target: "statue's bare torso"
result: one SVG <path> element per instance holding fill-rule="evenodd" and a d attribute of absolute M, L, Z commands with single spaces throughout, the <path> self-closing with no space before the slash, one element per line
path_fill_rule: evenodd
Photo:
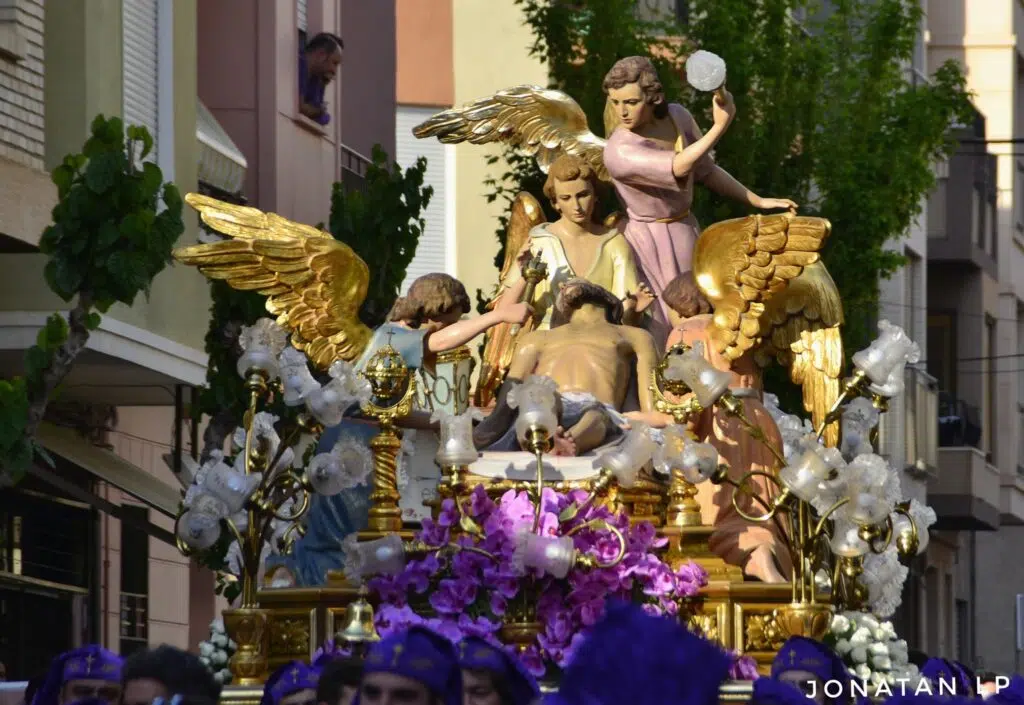
<path fill-rule="evenodd" d="M 624 404 L 630 376 L 636 356 L 635 343 L 624 327 L 603 322 L 579 323 L 570 323 L 548 331 L 538 331 L 531 342 L 537 350 L 536 362 L 532 374 L 550 377 L 557 383 L 561 392 L 589 393 L 599 401 L 621 410 Z"/>

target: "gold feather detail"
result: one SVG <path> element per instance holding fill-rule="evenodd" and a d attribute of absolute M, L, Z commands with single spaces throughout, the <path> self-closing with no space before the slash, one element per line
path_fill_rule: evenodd
<path fill-rule="evenodd" d="M 178 261 L 196 267 L 208 278 L 226 281 L 233 289 L 255 291 L 268 297 L 265 308 L 277 318 L 277 323 L 290 332 L 293 346 L 305 352 L 316 367 L 325 370 L 336 360 L 354 361 L 361 355 L 373 332 L 358 319 L 358 312 L 366 296 L 369 280 L 368 265 L 347 245 L 334 239 L 329 233 L 253 208 L 228 203 L 190 192 L 185 200 L 199 212 L 204 224 L 234 239 L 181 248 L 172 253 Z"/>
<path fill-rule="evenodd" d="M 580 157 L 590 165 L 602 180 L 610 180 L 603 159 L 605 140 L 596 136 L 590 131 L 585 114 L 576 101 L 563 92 L 527 85 L 522 85 L 501 91 L 459 108 L 454 108 L 438 113 L 413 129 L 413 134 L 418 138 L 437 137 L 442 143 L 451 144 L 459 143 L 482 144 L 501 142 L 514 146 L 527 155 L 535 157 L 540 168 L 546 172 L 551 163 L 563 153 Z"/>

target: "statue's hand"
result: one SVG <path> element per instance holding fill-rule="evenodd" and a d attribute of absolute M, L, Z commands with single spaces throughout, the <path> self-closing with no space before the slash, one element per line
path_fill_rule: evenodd
<path fill-rule="evenodd" d="M 754 205 L 761 210 L 788 209 L 795 213 L 799 206 L 793 201 L 789 199 L 769 198 L 761 198 L 758 203 Z"/>
<path fill-rule="evenodd" d="M 657 297 L 649 288 L 646 284 L 640 284 L 636 292 L 630 296 L 636 301 L 635 308 L 636 313 L 643 313 L 655 301 Z"/>
<path fill-rule="evenodd" d="M 517 254 L 516 258 L 516 262 L 519 267 L 521 272 L 525 270 L 534 256 L 531 250 L 531 242 L 528 238 L 523 246 Z"/>
<path fill-rule="evenodd" d="M 728 126 L 734 118 L 736 114 L 736 106 L 732 94 L 724 89 L 721 96 L 716 95 L 712 102 L 712 114 L 714 124 L 724 128 Z"/>
<path fill-rule="evenodd" d="M 511 324 L 523 324 L 533 313 L 532 308 L 528 303 L 520 302 L 506 307 L 498 309 L 502 317 L 503 322 Z"/>

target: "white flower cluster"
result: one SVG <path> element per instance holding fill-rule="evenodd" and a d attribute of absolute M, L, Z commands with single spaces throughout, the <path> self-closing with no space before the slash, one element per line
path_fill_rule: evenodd
<path fill-rule="evenodd" d="M 880 621 L 869 613 L 847 612 L 834 616 L 825 640 L 841 657 L 853 676 L 863 681 L 870 688 L 877 688 L 885 684 L 892 686 L 899 682 L 907 682 L 906 688 L 911 691 L 915 688 L 921 677 L 916 666 L 909 663 L 907 642 L 898 638 L 893 624 L 888 621 Z"/>
<path fill-rule="evenodd" d="M 210 623 L 210 638 L 199 643 L 200 660 L 213 675 L 215 680 L 222 685 L 226 685 L 231 682 L 232 676 L 227 664 L 237 648 L 237 644 L 227 636 L 222 620 L 218 619 Z"/>

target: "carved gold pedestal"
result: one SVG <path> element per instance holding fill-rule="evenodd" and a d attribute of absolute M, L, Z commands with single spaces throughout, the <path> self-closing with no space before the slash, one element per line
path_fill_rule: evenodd
<path fill-rule="evenodd" d="M 223 619 L 227 635 L 239 645 L 229 663 L 231 670 L 239 686 L 259 686 L 264 682 L 268 674 L 268 622 L 270 614 L 268 610 L 257 608 L 224 609 Z"/>
<path fill-rule="evenodd" d="M 776 610 L 790 604 L 792 593 L 790 584 L 771 584 L 752 582 L 712 581 L 702 592 L 705 601 L 690 624 L 704 633 L 707 637 L 718 641 L 727 648 L 744 653 L 754 658 L 763 674 L 769 674 L 772 661 L 788 634 L 782 631 L 775 617 Z"/>
<path fill-rule="evenodd" d="M 728 564 L 709 549 L 709 540 L 715 528 L 708 526 L 694 526 L 688 527 L 666 526 L 658 532 L 669 540 L 665 559 L 675 570 L 682 564 L 692 560 L 700 564 L 708 573 L 709 581 L 743 582 L 744 578 L 742 571 L 739 567 Z"/>

